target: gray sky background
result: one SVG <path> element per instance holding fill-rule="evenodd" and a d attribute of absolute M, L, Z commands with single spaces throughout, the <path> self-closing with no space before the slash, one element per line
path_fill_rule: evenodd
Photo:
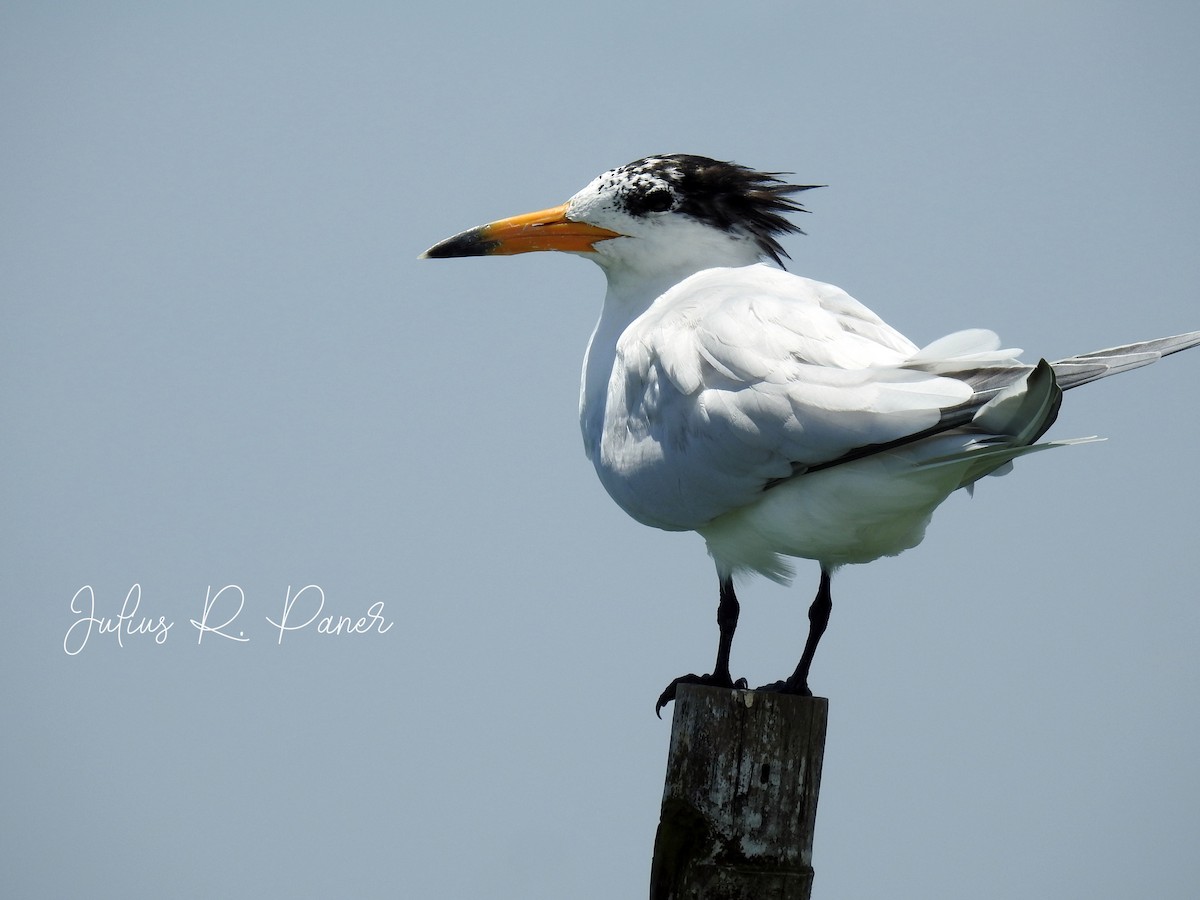
<path fill-rule="evenodd" d="M 3 674 L 0 868 L 9 896 L 618 898 L 645 896 L 669 733 L 652 704 L 668 679 L 712 664 L 716 582 L 699 537 L 652 532 L 627 519 L 603 493 L 582 453 L 576 418 L 579 363 L 604 290 L 600 270 L 566 255 L 432 262 L 415 259 L 432 242 L 484 221 L 561 202 L 601 170 L 656 152 L 704 153 L 830 185 L 810 194 L 790 269 L 843 286 L 921 344 L 961 327 L 990 327 L 1037 359 L 1199 328 L 1200 8 L 1188 3 L 646 4 L 598 4 L 4 4 L 0 9 L 0 223 Z M 1052 436 L 1106 435 L 1107 443 L 1039 455 L 943 506 L 920 549 L 837 577 L 833 618 L 812 675 L 832 711 L 815 850 L 816 898 L 1193 898 L 1200 830 L 1198 477 L 1200 351 L 1071 393 Z M 733 668 L 757 684 L 790 672 L 801 647 L 817 566 L 801 563 L 794 588 L 748 583 Z M 71 656 L 72 597 L 91 585 L 98 616 L 116 617 L 135 583 L 142 589 L 137 617 L 173 622 L 166 640 L 96 633 Z M 325 591 L 324 615 L 363 617 L 379 602 L 387 633 L 327 635 L 274 630 L 288 594 L 313 583 Z M 234 641 L 195 630 L 209 593 L 232 584 L 245 594 Z M 232 589 L 212 604 L 211 625 L 237 608 Z M 291 623 L 310 618 L 316 594 L 297 599 Z"/>

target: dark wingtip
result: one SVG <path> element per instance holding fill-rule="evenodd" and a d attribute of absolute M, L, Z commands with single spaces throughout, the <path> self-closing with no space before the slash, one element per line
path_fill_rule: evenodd
<path fill-rule="evenodd" d="M 475 228 L 460 233 L 436 244 L 417 257 L 423 259 L 452 258 L 479 256 L 485 256 L 493 253 L 498 245 L 497 241 L 487 239 L 483 237 L 481 228 Z"/>

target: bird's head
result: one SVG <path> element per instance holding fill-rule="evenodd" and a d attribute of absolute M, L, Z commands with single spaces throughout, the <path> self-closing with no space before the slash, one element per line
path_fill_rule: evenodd
<path fill-rule="evenodd" d="M 698 156 L 677 154 L 645 158 L 603 173 L 561 206 L 493 222 L 461 233 L 430 248 L 421 256 L 431 258 L 513 254 L 543 250 L 572 252 L 591 258 L 607 270 L 627 269 L 646 274 L 748 264 L 768 257 L 780 264 L 786 255 L 777 236 L 803 232 L 785 216 L 806 209 L 788 195 L 818 186 L 785 184 L 776 173 L 758 172 L 739 165 Z"/>

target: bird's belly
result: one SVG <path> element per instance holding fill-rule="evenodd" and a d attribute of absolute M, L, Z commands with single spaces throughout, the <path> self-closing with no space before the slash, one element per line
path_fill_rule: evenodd
<path fill-rule="evenodd" d="M 791 467 L 781 467 L 777 473 L 765 468 L 731 471 L 716 464 L 702 448 L 677 448 L 655 439 L 638 440 L 628 436 L 620 442 L 606 440 L 593 457 L 594 466 L 602 484 L 613 499 L 626 513 L 641 523 L 666 530 L 697 530 L 717 518 L 752 502 L 761 495 L 763 486 L 770 478 L 788 474 Z"/>
<path fill-rule="evenodd" d="M 755 571 L 782 582 L 790 578 L 790 568 L 781 557 L 799 557 L 820 561 L 826 569 L 896 555 L 921 543 L 934 509 L 961 485 L 962 472 L 959 466 L 915 468 L 904 453 L 885 453 L 797 477 L 762 493 L 756 501 L 731 512 L 696 530 L 704 536 L 718 568 L 724 571 Z"/>
<path fill-rule="evenodd" d="M 735 506 L 717 499 L 718 491 L 696 484 L 687 474 L 648 453 L 636 456 L 626 454 L 617 459 L 601 456 L 594 460 L 595 469 L 602 484 L 613 500 L 630 516 L 642 524 L 670 531 L 694 530 Z"/>
<path fill-rule="evenodd" d="M 779 454 L 753 457 L 753 450 L 743 446 L 732 448 L 699 433 L 679 439 L 658 433 L 628 415 L 617 424 L 610 418 L 591 456 L 602 484 L 627 514 L 644 524 L 666 530 L 694 530 L 703 535 L 720 572 L 754 571 L 785 582 L 791 572 L 783 557 L 813 558 L 829 568 L 898 554 L 921 543 L 934 509 L 954 491 L 994 469 L 1001 461 L 979 463 L 967 448 L 976 443 L 976 435 L 957 430 L 792 478 L 791 464 Z M 959 460 L 941 463 L 957 454 Z"/>

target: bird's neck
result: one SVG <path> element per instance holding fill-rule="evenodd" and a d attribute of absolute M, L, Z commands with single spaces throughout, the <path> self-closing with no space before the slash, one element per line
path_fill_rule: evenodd
<path fill-rule="evenodd" d="M 608 318 L 619 324 L 621 330 L 649 308 L 657 299 L 671 288 L 698 272 L 719 267 L 739 267 L 762 262 L 761 252 L 755 243 L 744 238 L 727 235 L 706 227 L 695 227 L 688 240 L 669 244 L 621 245 L 621 256 L 609 256 L 598 252 L 594 258 L 607 277 L 607 290 L 601 320 Z"/>

